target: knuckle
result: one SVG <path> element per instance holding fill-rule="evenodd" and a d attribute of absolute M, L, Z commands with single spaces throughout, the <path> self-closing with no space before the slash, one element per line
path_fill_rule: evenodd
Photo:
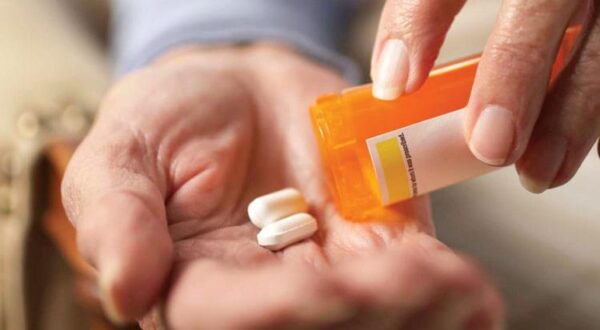
<path fill-rule="evenodd" d="M 516 22 L 518 19 L 525 20 L 532 17 L 541 17 L 554 16 L 558 14 L 563 13 L 573 7 L 575 5 L 569 1 L 561 0 L 531 0 L 527 1 L 515 0 L 505 0 L 507 3 L 506 12 L 509 17 L 514 17 Z"/>
<path fill-rule="evenodd" d="M 402 1 L 388 1 L 385 12 L 387 17 L 384 21 L 384 28 L 392 34 L 401 33 L 404 40 L 416 40 L 434 37 L 444 33 L 445 29 L 450 25 L 455 15 L 462 6 L 464 0 L 441 1 L 404 0 Z"/>
<path fill-rule="evenodd" d="M 548 55 L 539 44 L 531 41 L 519 41 L 512 39 L 508 36 L 500 36 L 497 41 L 488 46 L 485 51 L 485 55 L 489 58 L 496 64 L 504 68 L 506 68 L 518 73 L 527 72 L 546 65 L 549 59 Z"/>

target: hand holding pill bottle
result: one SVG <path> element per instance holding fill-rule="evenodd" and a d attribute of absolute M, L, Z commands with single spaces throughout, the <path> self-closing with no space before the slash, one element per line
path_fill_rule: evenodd
<path fill-rule="evenodd" d="M 328 95 L 321 97 L 311 109 L 312 119 L 332 194 L 341 213 L 350 219 L 361 220 L 370 218 L 376 209 L 445 187 L 489 172 L 497 168 L 482 163 L 472 155 L 463 135 L 463 124 L 464 108 L 468 101 L 479 62 L 479 56 L 443 66 L 433 70 L 428 79 L 418 91 L 393 101 L 381 101 L 373 97 L 370 84 L 346 90 L 339 95 Z M 574 27 L 567 31 L 553 67 L 552 80 L 557 76 L 575 43 L 580 28 Z"/>

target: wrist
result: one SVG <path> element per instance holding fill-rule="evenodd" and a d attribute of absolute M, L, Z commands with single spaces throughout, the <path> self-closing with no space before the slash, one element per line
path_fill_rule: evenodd
<path fill-rule="evenodd" d="M 194 45 L 185 45 L 171 50 L 158 57 L 149 67 L 161 67 L 193 62 L 206 67 L 212 71 L 218 71 L 222 74 L 230 75 L 237 79 L 250 89 L 255 91 L 262 90 L 271 94 L 274 88 L 281 90 L 282 82 L 291 88 L 302 87 L 293 83 L 297 81 L 303 84 L 318 77 L 319 82 L 324 77 L 339 80 L 339 74 L 331 68 L 316 62 L 312 58 L 298 52 L 293 48 L 280 43 L 270 42 L 257 42 L 248 44 Z"/>
<path fill-rule="evenodd" d="M 222 44 L 200 45 L 185 45 L 172 49 L 157 57 L 150 65 L 160 65 L 190 59 L 198 60 L 198 58 L 202 58 L 210 63 L 214 61 L 221 62 L 228 62 L 232 64 L 239 64 L 240 68 L 247 67 L 251 64 L 263 64 L 265 58 L 271 58 L 270 62 L 287 57 L 300 57 L 302 56 L 289 47 L 282 44 L 271 42 L 255 42 L 257 43 L 239 44 Z"/>

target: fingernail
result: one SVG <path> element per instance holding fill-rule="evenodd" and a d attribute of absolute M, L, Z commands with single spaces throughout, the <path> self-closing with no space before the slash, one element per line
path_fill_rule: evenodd
<path fill-rule="evenodd" d="M 125 317 L 120 313 L 114 298 L 113 289 L 114 284 L 117 272 L 115 268 L 107 268 L 106 271 L 102 272 L 100 276 L 99 284 L 101 297 L 104 311 L 106 315 L 114 324 L 119 325 L 123 325 L 127 324 Z"/>
<path fill-rule="evenodd" d="M 396 39 L 391 39 L 386 41 L 380 55 L 372 78 L 374 80 L 372 93 L 374 97 L 383 100 L 394 100 L 404 93 L 408 77 L 409 66 L 407 49 L 405 44 L 402 40 Z"/>
<path fill-rule="evenodd" d="M 506 161 L 510 153 L 515 134 L 515 127 L 513 119 L 513 114 L 508 110 L 500 106 L 492 105 L 487 107 L 481 112 L 473 129 L 469 145 L 470 149 L 474 156 L 483 162 L 493 166 L 503 165 Z"/>
<path fill-rule="evenodd" d="M 544 136 L 531 142 L 530 148 L 526 151 L 526 155 L 519 172 L 519 178 L 521 183 L 524 188 L 533 193 L 542 193 L 550 187 L 562 165 L 567 151 L 567 142 L 564 138 L 557 136 Z"/>

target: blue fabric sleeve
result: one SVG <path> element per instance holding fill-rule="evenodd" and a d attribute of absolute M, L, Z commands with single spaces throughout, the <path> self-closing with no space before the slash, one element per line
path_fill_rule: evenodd
<path fill-rule="evenodd" d="M 346 34 L 348 23 L 357 5 L 357 0 L 115 0 L 113 4 L 114 15 L 113 28 L 113 56 L 115 61 L 117 74 L 121 75 L 125 73 L 143 66 L 153 59 L 171 48 L 184 44 L 229 43 L 251 42 L 258 40 L 269 40 L 284 43 L 311 57 L 339 71 L 350 81 L 358 82 L 360 75 L 357 65 L 351 60 L 340 53 L 340 47 Z"/>

